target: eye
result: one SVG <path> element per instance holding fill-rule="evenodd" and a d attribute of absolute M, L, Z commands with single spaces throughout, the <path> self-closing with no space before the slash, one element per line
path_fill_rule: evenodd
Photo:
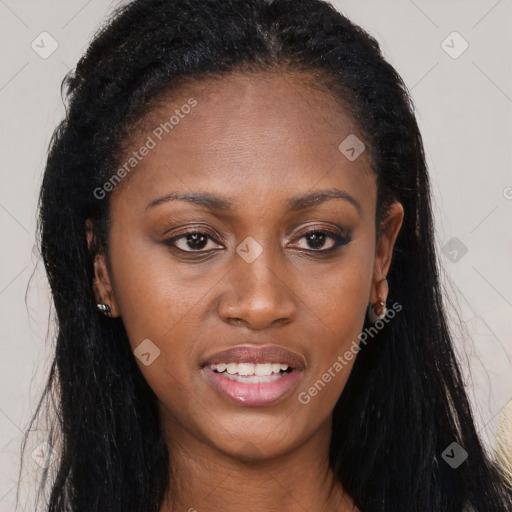
<path fill-rule="evenodd" d="M 349 234 L 345 234 L 341 232 L 336 232 L 323 228 L 318 228 L 309 231 L 299 236 L 297 240 L 306 242 L 304 246 L 297 248 L 312 252 L 325 253 L 330 252 L 341 246 L 350 242 L 351 238 Z M 183 252 L 194 253 L 209 252 L 223 248 L 223 246 L 217 243 L 212 234 L 196 230 L 192 230 L 178 235 L 164 241 L 165 245 L 173 247 Z"/>
<path fill-rule="evenodd" d="M 214 241 L 214 238 L 208 233 L 197 231 L 189 231 L 164 241 L 165 245 L 172 246 L 184 252 L 206 252 L 217 249 L 220 247 L 212 247 L 208 249 L 208 241 Z"/>
<path fill-rule="evenodd" d="M 304 241 L 306 245 L 300 248 L 314 252 L 329 252 L 337 248 L 350 242 L 351 238 L 349 234 L 344 234 L 340 232 L 336 232 L 322 228 L 318 228 L 309 231 L 301 235 L 298 239 L 300 241 Z"/>

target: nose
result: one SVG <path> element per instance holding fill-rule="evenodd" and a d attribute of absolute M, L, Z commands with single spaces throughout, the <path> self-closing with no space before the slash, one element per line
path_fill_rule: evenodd
<path fill-rule="evenodd" d="M 283 267 L 271 262 L 271 256 L 268 251 L 264 251 L 253 263 L 248 263 L 237 255 L 232 271 L 226 275 L 226 288 L 218 303 L 218 313 L 221 319 L 227 323 L 234 325 L 244 325 L 254 330 L 260 330 L 265 328 L 293 322 L 296 318 L 297 310 L 292 284 Z"/>

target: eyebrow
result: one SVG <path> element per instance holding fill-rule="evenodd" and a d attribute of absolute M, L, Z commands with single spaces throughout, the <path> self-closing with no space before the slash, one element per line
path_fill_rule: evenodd
<path fill-rule="evenodd" d="M 174 192 L 151 201 L 146 207 L 146 210 L 171 201 L 184 201 L 213 210 L 226 211 L 234 211 L 234 203 L 226 198 L 216 195 L 204 192 L 200 192 L 178 193 Z M 297 211 L 311 207 L 332 199 L 341 199 L 353 205 L 361 217 L 362 211 L 360 203 L 352 196 L 346 192 L 336 188 L 319 190 L 291 198 L 287 202 L 287 208 L 292 211 Z"/>

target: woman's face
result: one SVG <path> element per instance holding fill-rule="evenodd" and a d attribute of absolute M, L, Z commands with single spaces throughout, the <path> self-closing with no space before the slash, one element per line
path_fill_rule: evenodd
<path fill-rule="evenodd" d="M 111 304 L 113 316 L 121 315 L 140 368 L 159 400 L 165 427 L 182 441 L 186 439 L 235 456 L 270 457 L 285 453 L 318 433 L 330 432 L 331 412 L 347 381 L 354 359 L 345 361 L 341 371 L 335 362 L 358 343 L 368 302 L 376 300 L 374 284 L 385 276 L 403 212 L 398 202 L 391 210 L 386 230 L 378 245 L 375 239 L 376 183 L 366 152 L 353 137 L 362 138 L 351 118 L 327 92 L 310 88 L 301 76 L 233 75 L 220 81 L 195 84 L 151 113 L 122 163 L 133 157 L 138 162 L 112 193 L 109 241 L 110 276 L 101 257 L 97 261 L 96 295 Z M 331 378 L 319 387 L 318 382 L 330 369 Z"/>

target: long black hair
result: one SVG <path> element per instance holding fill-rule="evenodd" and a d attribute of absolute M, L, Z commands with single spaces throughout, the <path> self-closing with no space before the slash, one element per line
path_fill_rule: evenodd
<path fill-rule="evenodd" d="M 57 337 L 54 359 L 46 389 L 33 420 L 50 407 L 54 419 L 49 441 L 59 455 L 40 485 L 49 487 L 47 510 L 51 512 L 135 511 L 157 512 L 169 482 L 169 460 L 155 396 L 136 365 L 121 319 L 108 319 L 97 312 L 92 288 L 94 251 L 108 251 L 108 202 L 93 194 L 115 171 L 123 141 L 153 100 L 192 80 L 238 73 L 307 71 L 349 107 L 371 156 L 378 189 L 377 225 L 391 200 L 400 200 L 406 212 L 387 278 L 392 299 L 402 305 L 402 311 L 365 345 L 357 357 L 344 391 L 334 409 L 330 461 L 337 478 L 362 511 L 464 511 L 503 511 L 512 509 L 512 492 L 479 441 L 452 344 L 443 304 L 435 245 L 429 183 L 420 133 L 406 88 L 394 68 L 383 59 L 377 41 L 322 0 L 135 0 L 116 9 L 106 25 L 101 28 L 74 70 L 64 80 L 67 114 L 52 136 L 40 197 L 40 225 L 41 247 L 57 317 Z M 454 441 L 468 453 L 467 459 L 455 470 L 442 457 L 443 451 Z M 87 217 L 95 221 L 94 245 L 88 248 L 84 227 Z"/>

